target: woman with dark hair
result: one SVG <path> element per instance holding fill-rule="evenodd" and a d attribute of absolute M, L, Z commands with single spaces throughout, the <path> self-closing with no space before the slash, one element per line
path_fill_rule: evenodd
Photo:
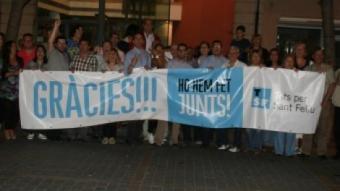
<path fill-rule="evenodd" d="M 111 42 L 106 40 L 102 44 L 102 46 L 98 46 L 94 48 L 95 57 L 96 57 L 98 64 L 97 70 L 103 72 L 107 70 L 106 60 L 108 59 L 109 54 L 112 50 L 113 48 Z"/>
<path fill-rule="evenodd" d="M 117 49 L 113 48 L 112 47 L 110 51 L 106 53 L 107 55 L 105 58 L 105 62 L 106 70 L 103 70 L 108 72 L 110 71 L 113 72 L 113 71 L 118 72 L 123 72 L 124 66 L 119 57 Z M 119 127 L 120 123 L 110 123 L 103 125 L 103 135 L 102 144 L 114 144 L 116 143 L 116 139 L 117 129 Z"/>
<path fill-rule="evenodd" d="M 164 136 L 165 126 L 165 121 L 157 120 L 148 120 L 148 124 L 147 133 L 146 132 L 143 139 L 148 140 L 149 144 L 153 144 L 156 143 L 156 145 L 162 145 L 164 140 Z M 167 67 L 167 61 L 165 56 L 164 47 L 161 43 L 158 43 L 154 45 L 152 50 L 151 51 L 151 67 L 154 69 L 163 69 Z"/>
<path fill-rule="evenodd" d="M 252 52 L 259 52 L 259 53 L 261 56 L 263 63 L 266 63 L 268 61 L 269 57 L 269 53 L 267 49 L 263 47 L 262 46 L 262 36 L 259 34 L 254 34 L 252 38 L 252 43 L 250 48 L 249 49 L 249 56 L 250 54 L 249 60 L 251 65 L 251 58 Z"/>
<path fill-rule="evenodd" d="M 248 129 L 247 134 L 248 132 L 248 149 L 256 154 L 257 154 L 262 151 L 262 149 L 264 141 L 264 132 L 263 130 L 255 129 Z M 250 66 L 255 67 L 260 67 L 260 68 L 264 66 L 263 62 L 263 58 L 261 52 L 262 51 L 254 50 L 250 52 Z"/>
<path fill-rule="evenodd" d="M 47 63 L 48 62 L 47 57 L 47 52 L 46 48 L 42 45 L 39 45 L 36 47 L 35 56 L 36 54 L 35 59 L 32 60 L 25 68 L 25 69 L 36 70 L 43 70 L 43 68 Z"/>
<path fill-rule="evenodd" d="M 205 59 L 209 56 L 210 52 L 210 47 L 209 43 L 204 41 L 203 43 L 202 41 L 199 47 L 199 56 L 197 60 L 198 65 L 200 65 L 203 61 Z"/>
<path fill-rule="evenodd" d="M 302 42 L 297 42 L 294 47 L 294 54 L 296 59 L 295 63 L 296 65 L 296 69 L 303 71 L 304 70 L 308 67 L 309 63 L 309 60 L 307 58 L 307 51 L 306 44 Z"/>
<path fill-rule="evenodd" d="M 296 134 L 292 133 L 280 132 L 275 132 L 274 139 L 274 151 L 276 155 L 285 156 L 294 156 L 296 153 Z M 296 70 L 295 65 L 295 57 L 293 54 L 289 54 L 287 55 L 286 55 L 283 61 L 283 68 L 291 70 Z"/>
<path fill-rule="evenodd" d="M 19 85 L 19 74 L 23 66 L 23 60 L 17 56 L 17 47 L 15 41 L 9 41 L 5 43 L 3 50 L 3 66 L 1 74 L 3 81 L 2 85 L 0 89 L 0 97 L 2 100 L 2 109 L 7 112 L 3 112 L 4 122 L 4 132 L 6 140 L 12 140 L 16 139 L 16 135 L 14 131 L 19 121 L 19 108 L 18 103 L 19 89 L 18 91 Z"/>
<path fill-rule="evenodd" d="M 44 70 L 44 67 L 47 63 L 48 62 L 47 57 L 47 52 L 46 48 L 42 45 L 38 45 L 36 48 L 35 53 L 35 57 L 25 68 L 25 69 L 32 70 Z M 36 132 L 38 139 L 43 140 L 47 140 L 47 137 L 40 131 L 28 131 L 27 139 L 29 140 L 33 140 Z"/>

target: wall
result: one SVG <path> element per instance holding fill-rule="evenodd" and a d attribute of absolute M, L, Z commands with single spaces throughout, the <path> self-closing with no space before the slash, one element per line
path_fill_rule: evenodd
<path fill-rule="evenodd" d="M 260 13 L 260 18 L 259 33 L 263 35 L 263 43 L 264 47 L 270 48 L 275 46 L 276 44 L 277 28 L 279 24 L 282 24 L 279 19 L 284 17 L 293 18 L 321 19 L 321 9 L 319 3 L 318 5 L 319 0 L 261 0 Z M 241 24 L 245 25 L 247 29 L 247 37 L 251 39 L 251 36 L 254 32 L 256 4 L 256 0 L 236 0 L 235 5 L 235 16 L 234 29 L 237 25 Z M 336 0 L 334 2 L 334 16 L 336 20 L 340 20 L 340 1 Z M 305 22 L 297 22 L 293 25 L 300 26 L 316 26 L 321 27 L 321 21 L 315 23 Z"/>
<path fill-rule="evenodd" d="M 279 23 L 280 17 L 304 18 L 317 19 L 321 19 L 321 9 L 319 3 L 318 5 L 319 0 L 287 0 L 283 1 L 274 0 L 270 1 L 264 1 L 263 8 L 263 16 L 261 20 L 263 21 L 262 27 L 263 35 L 267 37 L 263 43 L 268 46 L 274 46 L 276 38 L 277 30 L 277 26 Z M 334 19 L 340 20 L 340 1 L 336 0 L 334 2 Z M 300 25 L 316 25 L 321 27 L 321 22 L 317 23 L 313 23 L 301 22 Z"/>
<path fill-rule="evenodd" d="M 202 41 L 207 41 L 220 40 L 224 43 L 225 47 L 229 46 L 230 42 L 232 38 L 232 31 L 234 16 L 234 0 L 182 0 L 182 20 L 174 25 L 173 42 L 178 43 L 184 42 L 191 46 L 196 46 Z"/>
<path fill-rule="evenodd" d="M 255 25 L 255 20 L 256 4 L 256 0 L 236 0 L 235 5 L 235 13 L 233 29 L 235 30 L 238 25 L 244 25 L 246 28 L 246 38 L 251 39 L 251 37 L 254 33 Z M 262 17 L 261 13 L 260 15 L 260 19 Z M 260 30 L 259 33 L 261 30 L 261 28 L 258 29 Z"/>
<path fill-rule="evenodd" d="M 24 9 L 19 32 L 19 37 L 20 37 L 25 33 L 33 33 L 34 27 L 34 23 L 36 12 L 36 0 L 31 0 L 26 6 Z M 1 14 L 0 21 L 0 31 L 6 33 L 8 19 L 11 8 L 11 1 L 15 1 L 13 0 L 0 0 L 0 7 L 1 11 L 0 14 Z"/>

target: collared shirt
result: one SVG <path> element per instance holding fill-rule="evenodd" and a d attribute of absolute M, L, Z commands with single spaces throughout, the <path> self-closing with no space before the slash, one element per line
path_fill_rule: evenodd
<path fill-rule="evenodd" d="M 124 73 L 127 74 L 128 72 L 128 68 L 131 63 L 132 59 L 135 57 L 137 57 L 137 64 L 133 67 L 136 68 L 142 68 L 145 66 L 151 67 L 151 58 L 149 54 L 143 49 L 139 49 L 135 47 L 127 53 L 125 57 L 124 64 Z"/>
<path fill-rule="evenodd" d="M 52 51 L 50 51 L 48 58 L 48 62 L 45 66 L 45 69 L 48 71 L 69 71 L 69 64 L 70 60 L 68 55 L 67 52 L 62 52 L 56 48 L 53 48 Z"/>
<path fill-rule="evenodd" d="M 147 52 L 151 53 L 152 48 L 153 44 L 154 40 L 155 42 L 155 37 L 154 33 L 152 33 L 148 34 L 144 33 L 145 41 L 146 39 L 145 47 Z"/>
<path fill-rule="evenodd" d="M 98 70 L 98 62 L 95 56 L 91 54 L 88 55 L 84 58 L 80 57 L 79 53 L 78 55 L 76 55 L 71 63 L 71 65 L 70 67 L 76 71 L 91 71 L 93 72 Z"/>
<path fill-rule="evenodd" d="M 211 55 L 209 56 L 201 62 L 200 68 L 220 68 L 229 61 L 228 60 L 228 59 L 223 56 L 219 56 Z"/>
<path fill-rule="evenodd" d="M 170 69 L 188 69 L 193 68 L 193 65 L 192 67 L 191 62 L 186 61 L 188 60 L 182 59 L 184 60 L 176 58 L 168 62 L 168 64 L 167 68 Z"/>
<path fill-rule="evenodd" d="M 244 63 L 238 60 L 237 59 L 235 63 L 232 67 L 230 62 L 231 61 L 229 61 L 222 66 L 228 68 L 233 67 L 231 68 L 240 67 L 244 67 L 248 66 Z"/>
<path fill-rule="evenodd" d="M 208 58 L 210 56 L 205 56 L 201 55 L 197 60 L 197 62 L 200 68 L 201 66 L 201 65 L 204 61 L 204 60 Z"/>

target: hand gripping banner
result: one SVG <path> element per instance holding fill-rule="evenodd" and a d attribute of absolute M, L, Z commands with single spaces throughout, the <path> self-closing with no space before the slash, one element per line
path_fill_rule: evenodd
<path fill-rule="evenodd" d="M 82 127 L 124 121 L 152 119 L 169 121 L 177 123 L 210 128 L 250 128 L 307 134 L 314 133 L 321 110 L 321 101 L 324 93 L 325 75 L 311 72 L 296 72 L 292 70 L 248 67 L 242 68 L 218 69 L 214 70 L 202 69 L 183 69 L 146 71 L 142 69 L 137 69 L 129 76 L 116 72 L 108 72 L 104 73 L 96 72 L 55 72 L 25 71 L 20 74 L 20 82 L 19 95 L 22 129 L 58 129 Z"/>

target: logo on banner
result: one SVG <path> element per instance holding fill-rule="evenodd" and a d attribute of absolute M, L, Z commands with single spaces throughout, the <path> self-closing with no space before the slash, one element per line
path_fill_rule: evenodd
<path fill-rule="evenodd" d="M 265 109 L 269 109 L 270 108 L 271 96 L 271 89 L 259 88 L 253 88 L 252 99 L 252 107 L 257 108 Z"/>

